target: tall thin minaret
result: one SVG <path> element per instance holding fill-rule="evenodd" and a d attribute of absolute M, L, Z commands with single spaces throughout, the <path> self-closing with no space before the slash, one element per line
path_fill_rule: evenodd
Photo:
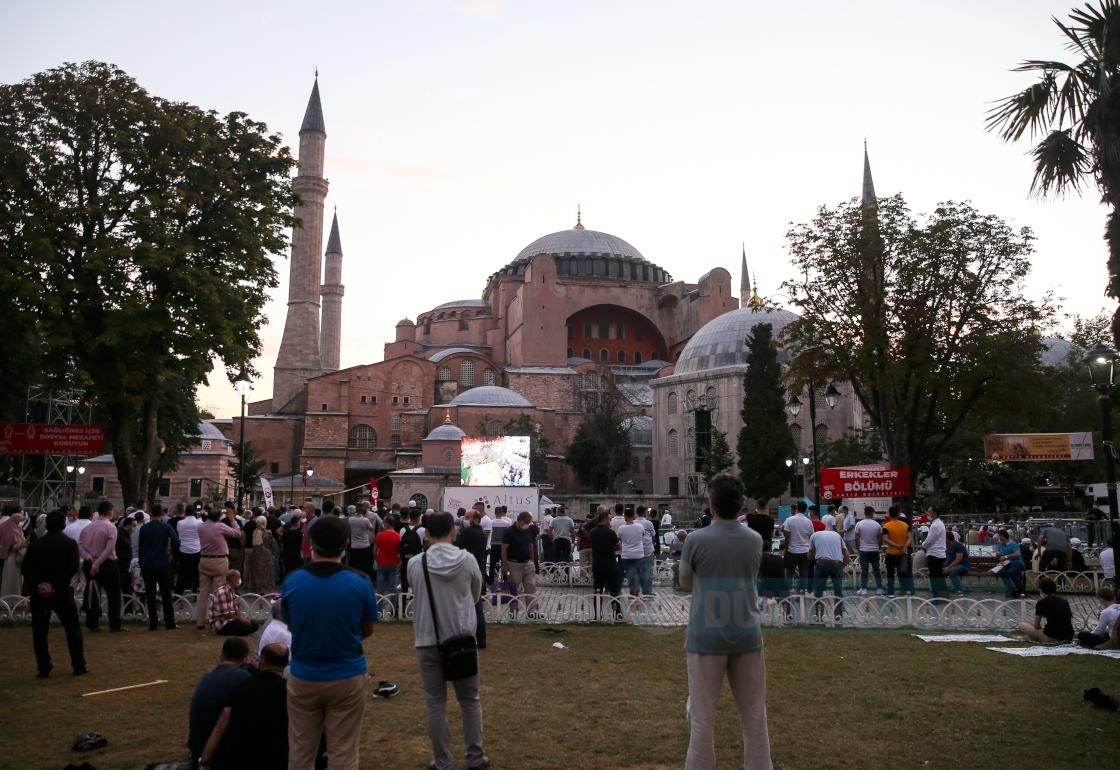
<path fill-rule="evenodd" d="M 337 209 L 334 215 L 325 255 L 325 276 L 321 290 L 322 312 L 320 345 L 323 369 L 328 372 L 339 369 L 342 301 L 344 290 L 341 280 L 342 260 L 343 255 L 340 240 L 337 213 Z"/>
<path fill-rule="evenodd" d="M 309 378 L 322 374 L 323 368 L 320 351 L 319 323 L 322 264 L 323 207 L 329 183 L 323 176 L 326 133 L 316 72 L 316 78 L 307 106 L 299 134 L 298 174 L 292 182 L 292 187 L 299 199 L 293 214 L 300 223 L 293 227 L 291 249 L 289 297 L 284 331 L 275 366 L 272 406 L 273 410 L 281 410 L 301 389 Z"/>
<path fill-rule="evenodd" d="M 878 208 L 877 199 L 874 187 L 870 166 L 866 139 L 864 145 L 864 164 L 861 202 L 863 206 Z"/>
<path fill-rule="evenodd" d="M 740 278 L 740 307 L 744 308 L 748 306 L 752 295 L 752 289 L 748 269 L 745 248 L 745 242 L 743 242 L 742 251 L 741 280 Z"/>

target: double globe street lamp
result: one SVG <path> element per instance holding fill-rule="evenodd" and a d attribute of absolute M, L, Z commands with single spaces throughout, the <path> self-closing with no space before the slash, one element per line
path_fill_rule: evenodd
<path fill-rule="evenodd" d="M 819 493 L 819 470 L 816 433 L 816 391 L 811 377 L 808 381 L 810 422 L 811 451 L 813 470 L 813 491 L 812 499 L 818 503 L 817 497 Z M 834 384 L 830 382 L 823 394 L 826 404 L 830 410 L 834 409 L 839 401 L 841 394 Z M 800 413 L 802 406 L 802 401 L 795 392 L 789 398 L 786 407 L 792 417 L 796 418 Z M 787 466 L 791 466 L 793 461 L 787 460 Z M 809 458 L 804 458 L 803 462 L 807 464 Z"/>
<path fill-rule="evenodd" d="M 1117 514 L 1118 502 L 1115 465 L 1116 453 L 1112 433 L 1111 413 L 1112 393 L 1116 364 L 1118 355 L 1116 351 L 1103 343 L 1099 343 L 1084 355 L 1083 362 L 1088 369 L 1091 386 L 1097 391 L 1102 421 L 1102 445 L 1105 456 L 1106 485 L 1109 503 L 1110 537 L 1115 538 L 1118 533 Z"/>
<path fill-rule="evenodd" d="M 75 466 L 71 464 L 67 464 L 65 468 L 68 475 L 72 474 L 77 471 L 78 476 L 83 476 L 87 469 L 83 466 Z M 74 505 L 76 501 L 76 491 L 77 479 L 76 476 L 70 484 L 72 493 L 71 496 L 71 505 Z"/>

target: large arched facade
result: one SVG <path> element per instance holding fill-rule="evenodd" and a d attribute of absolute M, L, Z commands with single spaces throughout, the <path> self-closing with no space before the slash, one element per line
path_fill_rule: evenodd
<path fill-rule="evenodd" d="M 646 317 L 630 309 L 614 305 L 601 304 L 581 309 L 566 319 L 568 357 L 586 357 L 601 363 L 613 365 L 637 365 L 650 360 L 667 360 L 667 350 L 664 338 L 660 330 Z M 592 356 L 583 356 L 584 350 L 592 352 Z"/>

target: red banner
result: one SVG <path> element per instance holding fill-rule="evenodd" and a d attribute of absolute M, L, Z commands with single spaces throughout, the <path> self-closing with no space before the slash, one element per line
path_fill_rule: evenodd
<path fill-rule="evenodd" d="M 104 446 L 106 431 L 106 425 L 85 425 L 0 423 L 0 454 L 25 455 L 71 455 L 90 456 L 100 454 Z"/>
<path fill-rule="evenodd" d="M 371 477 L 369 482 L 370 490 L 370 504 L 372 509 L 376 512 L 379 496 L 379 489 L 376 478 Z"/>
<path fill-rule="evenodd" d="M 851 467 L 825 468 L 820 471 L 821 497 L 825 500 L 835 500 L 840 498 L 865 497 L 907 497 L 911 492 L 910 466 L 904 466 L 899 468 L 867 467 Z"/>

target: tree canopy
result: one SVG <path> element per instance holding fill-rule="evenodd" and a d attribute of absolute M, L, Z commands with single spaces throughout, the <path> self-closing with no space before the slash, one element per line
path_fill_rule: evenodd
<path fill-rule="evenodd" d="M 792 474 L 784 462 L 794 455 L 795 447 L 786 417 L 782 370 L 779 363 L 771 324 L 761 323 L 754 327 L 747 339 L 748 351 L 741 414 L 743 424 L 738 437 L 739 470 L 747 496 L 757 499 L 767 499 L 779 496 L 789 484 Z"/>
<path fill-rule="evenodd" d="M 566 461 L 572 469 L 581 485 L 597 492 L 610 491 L 617 477 L 630 467 L 631 448 L 621 395 L 611 386 L 597 394 L 598 398 L 588 407 L 566 452 Z"/>
<path fill-rule="evenodd" d="M 149 94 L 127 74 L 109 63 L 87 62 L 44 71 L 18 84 L 0 86 L 0 283 L 6 307 L 34 328 L 34 338 L 41 342 L 43 376 L 54 382 L 82 389 L 107 417 L 110 441 L 125 499 L 137 499 L 146 488 L 162 444 L 171 445 L 163 416 L 170 398 L 180 412 L 219 358 L 231 376 L 259 352 L 264 290 L 278 285 L 270 255 L 284 251 L 294 198 L 287 180 L 293 164 L 279 137 L 238 111 L 225 116 Z"/>
<path fill-rule="evenodd" d="M 1034 398 L 1019 387 L 1024 373 L 1036 368 L 1041 347 L 1039 328 L 1053 314 L 1048 299 L 1032 300 L 1022 292 L 1034 236 L 1027 227 L 1016 231 L 994 215 L 982 214 L 966 203 L 945 202 L 923 218 L 914 217 L 900 195 L 867 206 L 856 199 L 833 208 L 822 207 L 812 222 L 795 226 L 787 233 L 795 270 L 803 276 L 783 285 L 802 316 L 787 328 L 788 341 L 796 355 L 792 368 L 798 378 L 815 371 L 849 382 L 881 442 L 885 456 L 895 466 L 912 465 L 915 473 L 925 473 L 969 418 L 1001 404 Z"/>

